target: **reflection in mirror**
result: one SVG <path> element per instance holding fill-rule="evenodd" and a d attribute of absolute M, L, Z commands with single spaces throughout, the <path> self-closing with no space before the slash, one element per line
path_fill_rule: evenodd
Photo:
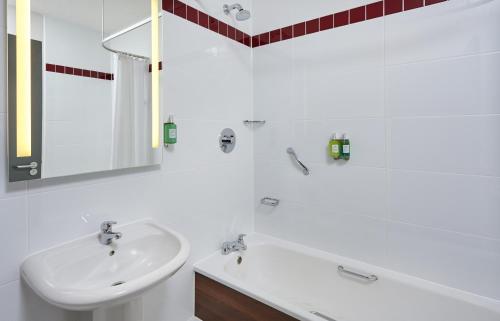
<path fill-rule="evenodd" d="M 159 126 L 159 115 L 154 112 L 152 94 L 152 77 L 151 2 L 142 0 L 31 0 L 31 38 L 42 43 L 42 115 L 42 124 L 42 143 L 41 178 L 62 176 L 132 167 L 147 166 L 161 163 L 162 152 L 161 148 L 153 148 L 154 140 L 153 130 Z M 16 0 L 8 0 L 8 33 L 15 36 L 16 16 Z M 160 137 L 159 129 L 155 134 Z M 152 116 L 156 116 L 155 125 Z"/>

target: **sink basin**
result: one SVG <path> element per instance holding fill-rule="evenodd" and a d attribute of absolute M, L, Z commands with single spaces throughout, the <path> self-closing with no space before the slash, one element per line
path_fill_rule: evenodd
<path fill-rule="evenodd" d="M 145 291 L 170 277 L 179 270 L 188 258 L 190 245 L 187 240 L 181 235 L 169 229 L 160 226 L 150 220 L 115 226 L 115 230 L 123 234 L 122 238 L 114 241 L 109 245 L 103 245 L 99 243 L 97 233 L 39 252 L 28 257 L 22 264 L 21 273 L 23 278 L 37 294 L 50 303 L 63 309 L 79 311 L 93 310 L 107 306 L 124 303 L 139 296 Z"/>

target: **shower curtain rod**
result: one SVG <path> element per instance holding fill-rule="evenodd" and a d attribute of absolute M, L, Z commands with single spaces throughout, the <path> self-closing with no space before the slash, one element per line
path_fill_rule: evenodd
<path fill-rule="evenodd" d="M 101 43 L 103 48 L 111 52 L 143 60 L 148 60 L 151 58 L 143 56 L 126 52 L 116 50 L 109 47 L 105 43 L 109 41 L 120 36 L 136 29 L 151 22 L 151 17 L 147 18 L 121 30 L 105 38 L 104 37 L 104 0 L 103 0 L 102 5 L 102 39 Z M 161 18 L 162 14 L 160 12 L 159 17 Z"/>

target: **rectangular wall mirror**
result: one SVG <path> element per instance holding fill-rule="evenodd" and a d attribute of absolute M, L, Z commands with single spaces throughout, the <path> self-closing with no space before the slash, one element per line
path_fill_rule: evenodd
<path fill-rule="evenodd" d="M 9 180 L 14 181 L 65 176 L 86 173 L 160 164 L 162 159 L 160 139 L 160 103 L 159 82 L 161 47 L 161 1 L 126 0 L 7 0 L 8 64 L 9 160 Z"/>

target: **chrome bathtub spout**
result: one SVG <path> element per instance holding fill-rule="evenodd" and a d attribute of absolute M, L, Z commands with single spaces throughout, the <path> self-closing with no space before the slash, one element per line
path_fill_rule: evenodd
<path fill-rule="evenodd" d="M 233 252 L 240 251 L 244 251 L 248 248 L 244 241 L 245 234 L 240 234 L 237 240 L 235 241 L 228 242 L 224 242 L 222 246 L 221 251 L 223 255 L 227 255 Z"/>

